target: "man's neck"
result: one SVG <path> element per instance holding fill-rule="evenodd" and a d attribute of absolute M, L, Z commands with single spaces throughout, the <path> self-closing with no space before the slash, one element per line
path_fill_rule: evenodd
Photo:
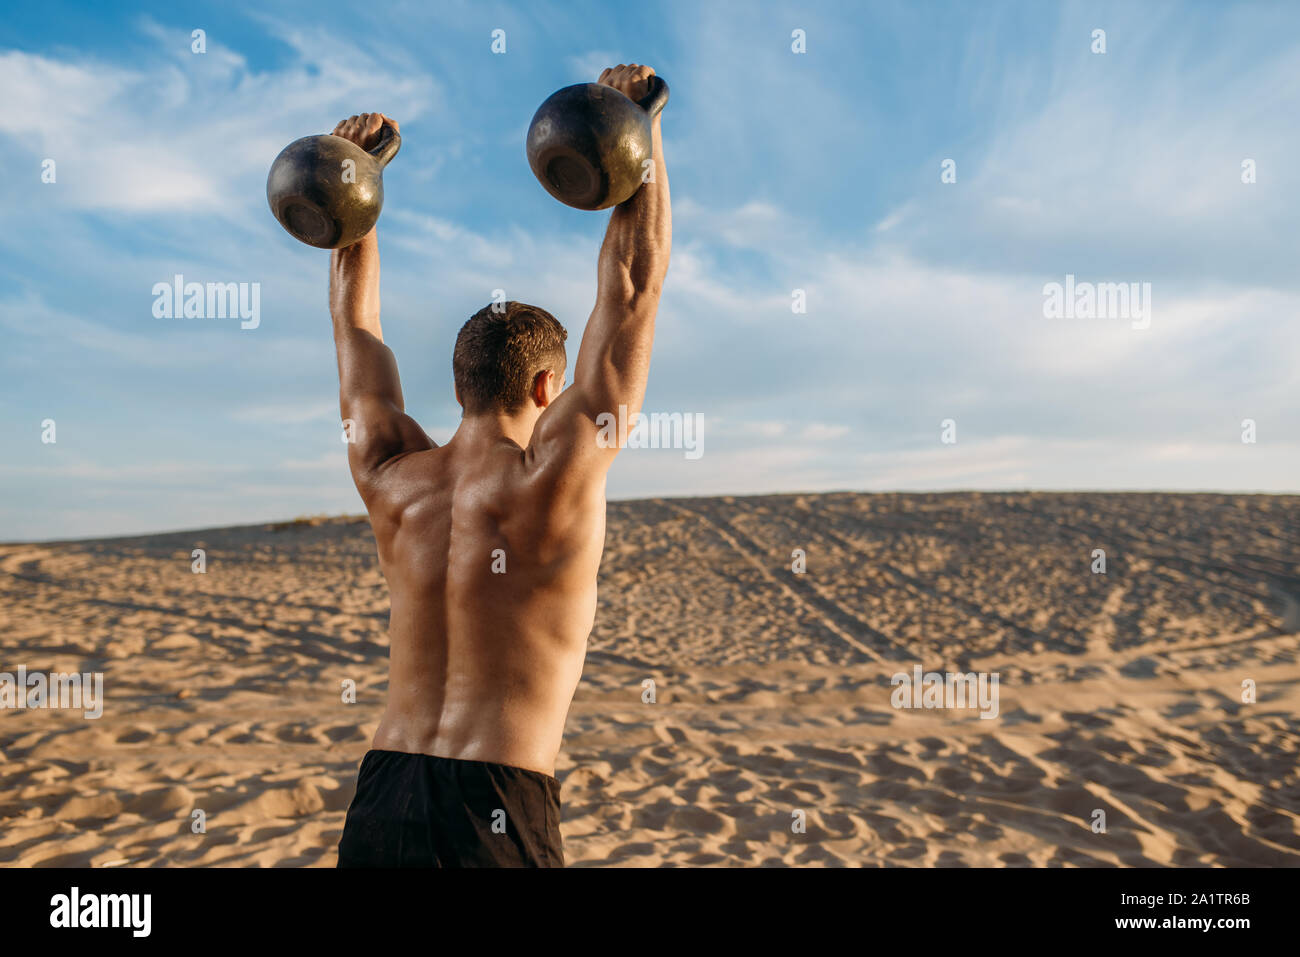
<path fill-rule="evenodd" d="M 464 415 L 454 437 L 468 445 L 486 446 L 508 439 L 523 448 L 530 442 L 536 415 L 510 415 L 503 413 L 480 413 Z"/>

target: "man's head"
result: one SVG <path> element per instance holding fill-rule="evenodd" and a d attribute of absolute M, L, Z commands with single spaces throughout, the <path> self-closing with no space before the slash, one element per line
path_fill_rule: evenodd
<path fill-rule="evenodd" d="M 510 301 L 485 307 L 472 316 L 459 331 L 454 351 L 453 366 L 456 395 L 466 415 L 497 413 L 512 415 L 528 411 L 539 413 L 562 391 L 567 362 L 565 349 L 566 331 L 551 314 L 536 306 Z"/>

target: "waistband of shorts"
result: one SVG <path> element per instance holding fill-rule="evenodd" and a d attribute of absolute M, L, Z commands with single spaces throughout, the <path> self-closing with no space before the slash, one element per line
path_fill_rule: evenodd
<path fill-rule="evenodd" d="M 502 763 L 449 757 L 418 752 L 408 752 L 372 748 L 367 751 L 363 761 L 373 755 L 377 756 L 434 762 L 449 766 L 466 766 L 471 765 L 495 769 L 502 769 L 525 776 L 557 791 L 560 787 L 560 782 L 554 776 L 535 770 Z"/>

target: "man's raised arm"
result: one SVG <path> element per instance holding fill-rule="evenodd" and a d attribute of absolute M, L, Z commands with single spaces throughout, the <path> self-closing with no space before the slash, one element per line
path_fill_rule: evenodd
<path fill-rule="evenodd" d="M 352 426 L 348 457 L 355 483 L 363 493 L 382 465 L 407 452 L 433 448 L 433 443 L 415 421 L 404 413 L 404 405 L 395 357 L 381 337 L 379 283 L 380 268 L 376 229 L 372 230 L 356 244 L 332 251 L 330 270 L 330 304 L 338 362 L 341 415 Z M 383 123 L 396 124 L 381 113 L 356 115 L 340 123 L 332 132 L 368 150 L 376 144 Z"/>
<path fill-rule="evenodd" d="M 607 468 L 618 448 L 611 448 L 604 454 L 596 447 L 597 417 L 607 412 L 619 422 L 629 422 L 641 409 L 647 381 L 658 305 L 669 260 L 671 244 L 671 215 L 668 178 L 663 156 L 660 113 L 652 119 L 653 180 L 643 183 L 635 195 L 613 210 L 599 255 L 597 300 L 583 334 L 570 388 L 544 411 L 535 429 L 533 445 L 538 455 L 548 456 L 552 450 L 585 459 L 585 450 L 596 449 L 595 459 Z M 605 70 L 598 81 L 618 89 L 633 100 L 640 100 L 648 91 L 652 68 L 633 64 Z"/>

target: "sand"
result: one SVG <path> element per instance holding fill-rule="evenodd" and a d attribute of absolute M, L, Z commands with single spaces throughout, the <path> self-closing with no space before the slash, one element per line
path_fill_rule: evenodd
<path fill-rule="evenodd" d="M 572 866 L 650 865 L 1011 866 L 1300 866 L 1300 496 L 1018 493 L 909 495 L 831 494 L 612 502 L 596 626 L 559 761 L 566 854 Z M 342 518 L 124 539 L 0 547 L 0 669 L 104 673 L 104 717 L 52 710 L 0 710 L 0 864 L 52 866 L 331 866 L 357 769 L 381 712 L 385 685 L 387 596 L 365 520 Z M 975 709 L 895 709 L 889 676 L 924 670 L 999 674 L 999 716 L 983 720 Z M 207 573 L 191 572 L 193 548 L 206 549 Z M 1106 550 L 1107 574 L 1091 572 L 1095 548 Z M 342 701 L 343 681 L 356 682 L 356 704 Z M 796 548 L 807 556 L 803 575 L 790 568 Z M 1242 702 L 1243 680 L 1254 682 L 1256 701 Z M 205 831 L 193 832 L 193 810 L 204 812 Z"/>

